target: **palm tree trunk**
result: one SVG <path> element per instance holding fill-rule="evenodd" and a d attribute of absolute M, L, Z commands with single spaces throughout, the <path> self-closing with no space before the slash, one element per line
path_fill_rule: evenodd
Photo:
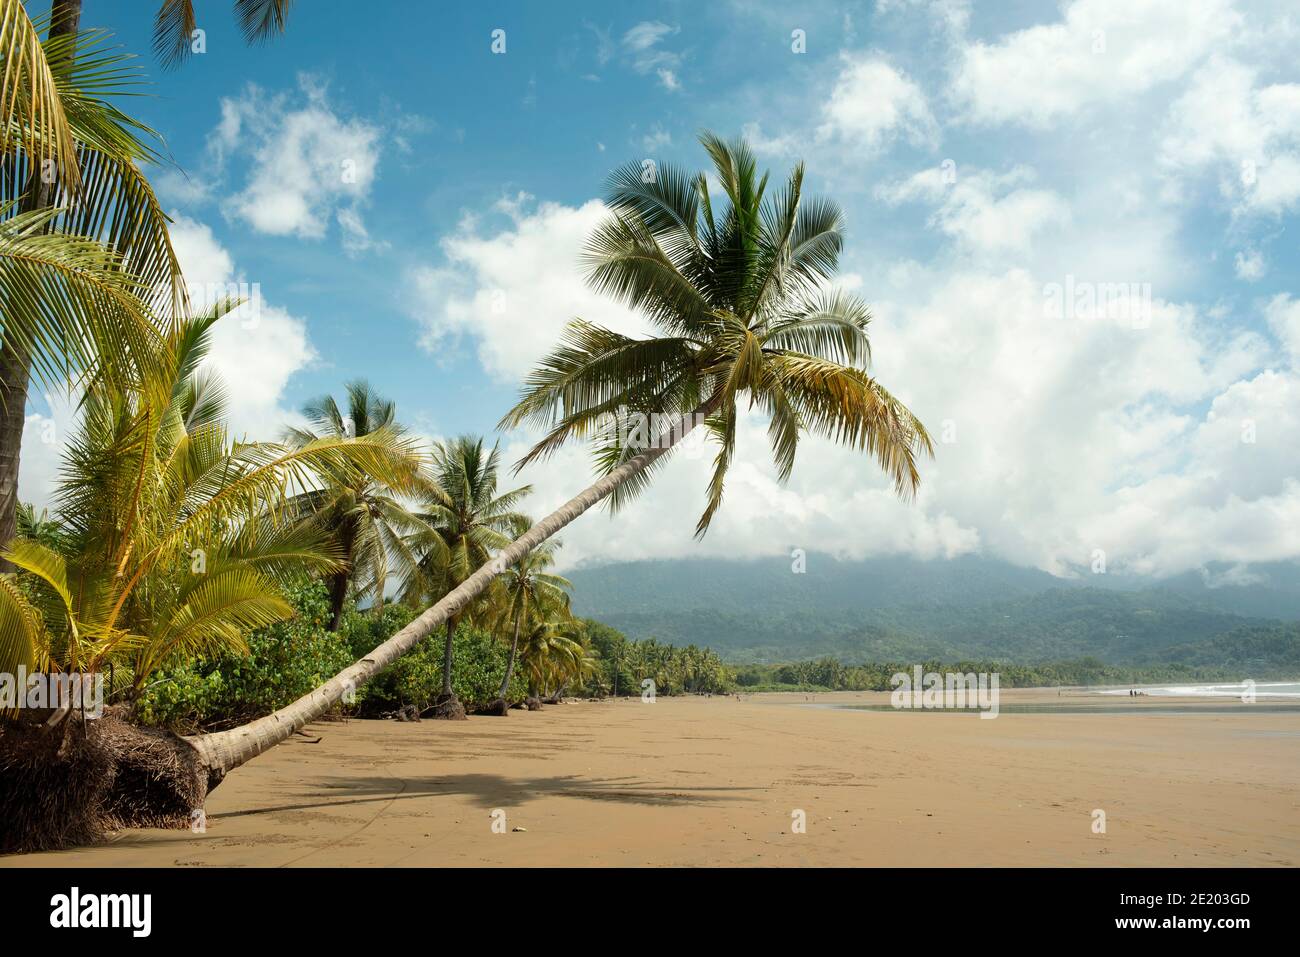
<path fill-rule="evenodd" d="M 505 699 L 512 676 L 514 667 L 519 639 L 522 615 L 522 609 L 518 609 L 515 616 L 513 630 L 513 639 L 503 680 L 498 697 Z"/>
<path fill-rule="evenodd" d="M 347 570 L 335 572 L 330 581 L 331 622 L 328 630 L 336 633 L 341 625 L 341 620 L 345 604 L 350 575 Z"/>
<path fill-rule="evenodd" d="M 333 575 L 330 582 L 331 620 L 330 631 L 337 632 L 341 625 L 341 620 L 353 571 L 353 552 L 356 536 L 355 528 L 350 520 L 345 520 L 340 531 L 340 542 L 346 563 L 345 567 Z"/>
<path fill-rule="evenodd" d="M 443 679 L 442 696 L 448 698 L 453 695 L 452 682 L 452 671 L 454 662 L 453 649 L 454 634 L 458 623 L 456 617 L 449 617 L 447 621 L 443 661 Z"/>
<path fill-rule="evenodd" d="M 489 562 L 371 653 L 295 702 L 267 716 L 229 730 L 186 738 L 207 766 L 214 785 L 225 774 L 291 737 L 294 733 L 338 704 L 342 699 L 406 653 L 485 591 L 498 572 L 518 562 L 536 547 L 611 494 L 614 490 L 665 454 L 720 405 L 721 397 L 716 394 L 655 443 L 654 447 L 634 457 L 542 519 L 495 556 L 500 561 Z"/>
<path fill-rule="evenodd" d="M 16 341 L 5 341 L 0 347 L 0 546 L 6 546 L 16 533 L 20 452 L 26 417 L 26 406 L 31 373 L 32 356 L 27 345 Z M 79 28 L 82 0 L 55 0 L 51 14 L 50 37 L 75 35 Z M 54 185 L 45 183 L 39 173 L 39 163 L 32 162 L 32 181 L 19 202 L 19 212 L 29 212 L 49 206 Z M 16 569 L 8 560 L 0 559 L 0 573 L 12 572 Z"/>

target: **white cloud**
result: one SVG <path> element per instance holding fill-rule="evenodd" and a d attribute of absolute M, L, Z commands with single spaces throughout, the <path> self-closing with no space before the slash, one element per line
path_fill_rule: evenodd
<path fill-rule="evenodd" d="M 926 201 L 936 207 L 929 224 L 959 241 L 965 250 L 979 255 L 1026 252 L 1038 233 L 1052 226 L 1065 227 L 1071 220 L 1070 208 L 1063 198 L 1050 190 L 1027 188 L 1019 185 L 1033 180 L 1033 171 L 1020 166 L 1003 175 L 980 170 L 958 172 L 954 165 L 946 169 L 942 166 L 924 170 L 899 183 L 886 184 L 877 189 L 877 197 L 891 204 L 917 200 Z"/>
<path fill-rule="evenodd" d="M 251 164 L 244 186 L 229 199 L 231 212 L 260 232 L 309 239 L 324 238 L 333 219 L 343 227 L 346 247 L 353 251 L 368 246 L 360 215 L 376 177 L 380 154 L 380 129 L 360 120 L 343 118 L 330 107 L 324 85 L 304 74 L 296 96 L 284 93 L 271 96 L 252 84 L 237 98 L 222 100 L 222 121 L 212 134 L 209 148 L 220 169 L 235 155 L 246 156 Z"/>
<path fill-rule="evenodd" d="M 1143 0 L 1075 0 L 1064 8 L 1062 20 L 1018 30 L 992 43 L 972 41 L 959 47 L 953 81 L 954 94 L 972 122 L 990 124 L 1012 122 L 1041 127 L 1091 106 L 1118 103 L 1181 76 L 1228 37 L 1240 20 L 1228 0 Z"/>
<path fill-rule="evenodd" d="M 18 491 L 20 501 L 32 503 L 38 510 L 53 507 L 65 443 L 76 427 L 78 418 L 75 403 L 65 393 L 45 393 L 42 397 L 49 413 L 33 412 L 26 415 L 21 443 Z"/>
<path fill-rule="evenodd" d="M 475 218 L 469 218 L 440 244 L 446 263 L 413 268 L 406 276 L 412 294 L 406 307 L 423 324 L 422 346 L 434 353 L 447 342 L 466 335 L 475 339 L 480 362 L 494 378 L 516 383 L 554 346 L 568 321 L 576 316 L 631 335 L 647 330 L 646 322 L 622 306 L 592 291 L 585 283 L 580 259 L 584 243 L 607 212 L 602 203 L 594 199 L 577 208 L 555 203 L 533 204 L 530 197 L 522 195 L 497 203 L 497 211 L 509 217 L 510 225 L 494 233 L 485 232 Z"/>
<path fill-rule="evenodd" d="M 1293 367 L 1300 369 L 1300 300 L 1285 294 L 1278 294 L 1271 299 L 1265 309 L 1265 316 L 1271 330 L 1281 344 Z"/>
<path fill-rule="evenodd" d="M 742 127 L 742 135 L 757 155 L 784 158 L 794 157 L 799 154 L 803 145 L 799 138 L 792 134 L 779 134 L 767 137 L 758 123 L 748 123 Z"/>
<path fill-rule="evenodd" d="M 645 152 L 653 155 L 663 148 L 671 146 L 672 142 L 671 133 L 663 129 L 661 125 L 656 124 L 653 129 L 642 137 L 641 144 Z"/>
<path fill-rule="evenodd" d="M 822 122 L 816 133 L 821 140 L 841 140 L 872 154 L 880 152 L 901 136 L 915 146 L 932 146 L 938 143 L 938 127 L 921 90 L 911 79 L 878 56 L 844 56 L 840 74 L 822 110 Z"/>
<path fill-rule="evenodd" d="M 666 49 L 664 40 L 680 32 L 679 26 L 671 26 L 660 21 L 643 21 L 630 28 L 622 37 L 622 47 L 633 69 L 643 75 L 654 73 L 663 87 L 670 92 L 680 91 L 681 85 L 677 71 L 682 61 L 682 54 Z"/>
<path fill-rule="evenodd" d="M 249 300 L 245 306 L 215 323 L 211 335 L 211 348 L 204 364 L 218 372 L 228 389 L 231 432 L 254 439 L 275 440 L 286 421 L 295 415 L 281 406 L 282 395 L 290 377 L 318 357 L 308 338 L 306 322 L 261 297 L 260 281 L 240 270 L 207 225 L 182 217 L 176 217 L 171 236 L 196 309 L 209 305 L 218 297 L 234 292 Z"/>
<path fill-rule="evenodd" d="M 657 21 L 645 21 L 637 24 L 631 28 L 625 33 L 622 41 L 625 48 L 638 54 L 653 50 L 666 37 L 676 34 L 679 28 Z"/>
<path fill-rule="evenodd" d="M 950 423 L 956 441 L 940 445 L 937 466 L 925 470 L 932 500 L 963 526 L 977 529 L 986 551 L 1060 574 L 1087 565 L 1094 548 L 1106 551 L 1111 568 L 1164 575 L 1216 561 L 1264 560 L 1294 554 L 1300 505 L 1290 450 L 1300 441 L 1300 413 L 1288 412 L 1284 396 L 1296 390 L 1295 372 L 1248 376 L 1268 355 L 1266 344 L 1247 332 L 1228 336 L 1188 306 L 1154 300 L 1146 327 L 1093 319 L 1055 317 L 1044 310 L 1043 284 L 1022 270 L 948 274 L 945 267 L 906 277 L 900 300 L 878 302 L 874 342 L 880 379 L 901 391 L 932 429 Z M 1272 514 L 1279 522 L 1252 535 L 1255 558 L 1242 557 L 1249 547 L 1232 530 L 1233 518 Z M 1242 420 L 1254 416 L 1259 425 L 1259 443 L 1242 444 Z M 931 291 L 918 299 L 907 293 L 918 282 Z"/>
<path fill-rule="evenodd" d="M 947 184 L 932 170 L 882 189 L 882 198 L 928 202 L 947 248 L 931 265 L 902 262 L 844 278 L 845 285 L 870 290 L 877 375 L 921 416 L 939 441 L 937 461 L 924 464 L 922 493 L 914 503 L 901 503 L 869 458 L 808 438 L 787 486 L 776 482 L 761 416 L 741 416 L 737 458 L 723 508 L 703 543 L 692 539 L 711 464 L 711 450 L 680 456 L 658 475 L 652 488 L 613 522 L 592 515 L 565 531 L 565 561 L 697 555 L 781 554 L 800 546 L 851 556 L 897 552 L 933 558 L 978 551 L 1063 574 L 1088 566 L 1094 549 L 1105 549 L 1111 569 L 1165 575 L 1217 561 L 1241 562 L 1293 556 L 1300 537 L 1300 485 L 1294 478 L 1293 450 L 1300 442 L 1300 374 L 1295 352 L 1277 366 L 1278 350 L 1257 333 L 1235 330 L 1192 306 L 1129 290 L 1125 303 L 1145 310 L 1137 323 L 1052 314 L 1043 277 L 1057 281 L 1071 269 L 1096 264 L 1096 275 L 1163 278 L 1174 256 L 1162 241 L 1169 224 L 1158 218 L 1128 223 L 1132 241 L 1097 259 L 1078 256 L 1111 234 L 1128 201 L 1116 193 L 1104 215 L 1078 217 L 1054 191 L 1031 188 L 1031 171 L 1018 168 L 1002 175 L 969 169 Z M 425 322 L 425 346 L 435 352 L 452 337 L 470 337 L 485 368 L 501 381 L 516 382 L 554 345 L 565 322 L 575 314 L 635 335 L 646 332 L 644 320 L 586 288 L 576 265 L 583 242 L 605 213 L 596 200 L 576 208 L 518 197 L 497 205 L 510 223 L 494 230 L 471 218 L 442 243 L 446 262 L 414 271 L 412 311 Z M 587 451 L 573 447 L 519 477 L 536 485 L 533 511 L 553 509 L 592 479 Z M 1300 350 L 1300 302 L 1280 296 L 1264 309 L 1271 329 L 1286 349 Z M 537 436 L 515 433 L 507 441 L 506 455 L 516 460 Z M 1043 243 L 1046 229 L 1069 221 L 1069 241 Z M 1247 419 L 1254 421 L 1258 442 L 1241 441 Z M 1054 247 L 1054 256 L 1024 251 L 1040 244 Z M 949 425 L 956 441 L 941 442 Z"/>
<path fill-rule="evenodd" d="M 1263 277 L 1266 271 L 1266 265 L 1263 256 L 1258 250 L 1249 249 L 1236 252 L 1234 263 L 1234 270 L 1237 277 L 1245 281 L 1256 281 Z"/>
<path fill-rule="evenodd" d="M 1238 212 L 1276 214 L 1300 205 L 1300 83 L 1259 84 L 1257 70 L 1227 57 L 1215 56 L 1194 74 L 1184 93 L 1172 104 L 1160 147 L 1161 164 L 1176 177 L 1209 170 L 1217 175 L 1220 192 L 1233 203 Z"/>

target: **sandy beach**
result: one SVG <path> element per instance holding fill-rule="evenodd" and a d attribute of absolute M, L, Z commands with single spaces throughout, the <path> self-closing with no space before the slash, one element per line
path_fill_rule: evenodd
<path fill-rule="evenodd" d="M 1056 692 L 1003 691 L 1003 713 L 994 721 L 972 714 L 853 711 L 826 704 L 887 704 L 887 694 L 796 695 L 581 702 L 460 722 L 323 722 L 232 774 L 208 799 L 206 832 L 147 830 L 120 832 L 105 846 L 0 859 L 1 866 L 291 866 L 604 865 L 673 866 L 866 865 L 1123 866 L 1294 865 L 1300 862 L 1300 709 L 1244 711 L 1228 703 L 1210 713 L 1168 714 L 1178 701 L 1141 699 L 1142 714 L 1105 713 L 1128 699 L 1059 698 Z M 1095 713 L 1017 713 L 1008 706 L 1065 703 L 1093 708 Z M 1106 834 L 1093 833 L 1095 808 L 1106 814 Z M 796 809 L 805 812 L 806 833 L 792 829 Z"/>

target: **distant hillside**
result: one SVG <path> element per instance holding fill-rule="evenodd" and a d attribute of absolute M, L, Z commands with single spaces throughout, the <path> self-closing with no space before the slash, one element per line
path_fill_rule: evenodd
<path fill-rule="evenodd" d="M 1177 660 L 1168 655 L 1204 657 L 1225 652 L 1201 644 L 1243 627 L 1268 625 L 1271 618 L 1300 619 L 1300 576 L 1292 565 L 1269 566 L 1253 585 L 1208 587 L 1200 575 L 1183 576 L 1152 586 L 1107 575 L 1069 581 L 1002 562 L 974 557 L 926 562 L 894 558 L 847 562 L 812 553 L 805 574 L 793 574 L 788 558 L 733 561 L 706 559 L 623 563 L 573 571 L 576 611 L 608 623 L 634 637 L 708 646 L 733 662 L 774 662 L 832 655 L 847 663 L 884 660 L 998 658 L 1028 663 L 1091 656 L 1112 663 Z"/>

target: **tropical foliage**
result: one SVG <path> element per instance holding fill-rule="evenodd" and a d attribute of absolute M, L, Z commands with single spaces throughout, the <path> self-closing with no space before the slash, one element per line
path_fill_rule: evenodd
<path fill-rule="evenodd" d="M 184 61 L 192 52 L 198 24 L 193 0 L 161 0 L 155 22 L 153 45 L 155 53 L 165 67 L 173 67 Z M 285 31 L 288 16 L 293 0 L 234 0 L 233 6 L 237 23 L 247 42 L 252 43 L 264 42 Z"/>
<path fill-rule="evenodd" d="M 321 580 L 305 576 L 283 589 L 283 596 L 293 609 L 292 617 L 251 631 L 247 637 L 247 652 L 211 651 L 154 673 L 134 702 L 135 713 L 143 723 L 164 725 L 182 732 L 229 726 L 271 712 L 307 692 L 351 662 L 354 655 L 346 634 L 334 633 L 327 628 L 331 612 L 327 585 Z"/>
<path fill-rule="evenodd" d="M 572 588 L 571 581 L 550 571 L 561 543 L 553 539 L 538 547 L 508 568 L 498 581 L 498 630 L 504 636 L 508 632 L 511 636 L 507 665 L 499 696 L 504 699 L 513 673 L 522 632 L 531 637 L 534 629 L 549 622 L 558 626 L 570 618 L 568 590 Z M 533 521 L 520 515 L 513 530 L 515 537 L 524 534 Z M 580 657 L 570 661 L 581 661 Z"/>
<path fill-rule="evenodd" d="M 185 317 L 188 307 L 181 272 L 168 235 L 166 219 L 140 167 L 159 160 L 158 135 L 114 105 L 141 83 L 128 55 L 110 46 L 104 31 L 78 31 L 79 4 L 56 2 L 50 18 L 33 23 L 20 0 L 0 0 L 0 104 L 4 157 L 0 167 L 0 313 L 3 317 L 3 344 L 0 348 L 0 544 L 12 537 L 16 519 L 18 467 L 28 387 L 32 378 L 55 389 L 104 377 L 121 387 L 139 383 L 159 356 L 159 327 Z"/>
<path fill-rule="evenodd" d="M 359 439 L 383 446 L 394 460 L 404 460 L 403 482 L 395 485 L 380 481 L 376 476 L 349 469 L 337 474 L 326 473 L 322 487 L 302 493 L 289 504 L 299 515 L 320 525 L 338 549 L 345 564 L 330 577 L 331 630 L 337 630 L 351 585 L 358 600 L 368 600 L 377 612 L 382 610 L 391 568 L 395 565 L 403 581 L 415 574 L 416 557 L 406 542 L 419 532 L 432 533 L 432 529 L 403 505 L 403 497 L 431 491 L 423 472 L 425 459 L 402 426 L 395 420 L 395 405 L 377 394 L 365 381 L 358 380 L 347 384 L 347 413 L 329 395 L 315 400 L 302 409 L 311 427 L 287 429 L 286 438 L 290 445 L 302 449 L 320 441 L 323 436 L 343 442 Z"/>
<path fill-rule="evenodd" d="M 791 475 L 801 434 L 809 432 L 872 454 L 903 495 L 914 492 L 920 480 L 915 457 L 932 450 L 928 434 L 919 421 L 868 372 L 870 312 L 860 299 L 831 285 L 842 246 L 843 212 L 831 201 L 803 197 L 803 164 L 797 165 L 784 185 L 770 191 L 749 147 L 705 133 L 700 137 L 724 193 L 716 204 L 706 176 L 663 163 L 648 180 L 640 163 L 630 163 L 613 173 L 605 201 L 613 213 L 588 242 L 587 263 L 590 284 L 644 314 L 662 334 L 658 338 L 633 339 L 580 319 L 569 324 L 562 344 L 529 375 L 522 398 L 501 426 L 538 425 L 550 430 L 519 464 L 546 458 L 571 439 L 593 439 L 598 470 L 607 475 L 662 441 L 644 424 L 669 421 L 681 435 L 701 420 L 718 449 L 697 534 L 703 536 L 722 501 L 726 475 L 734 456 L 738 409 L 757 406 L 769 417 L 768 437 L 781 480 Z M 658 456 L 610 492 L 611 506 L 618 507 L 646 486 L 667 457 Z"/>
<path fill-rule="evenodd" d="M 631 339 L 578 319 L 534 373 L 503 425 L 543 424 L 547 434 L 518 465 L 543 459 L 569 440 L 592 440 L 600 479 L 536 524 L 518 510 L 530 487 L 499 489 L 500 450 L 472 436 L 434 444 L 429 459 L 396 420 L 394 406 L 361 381 L 348 384 L 346 409 L 327 396 L 306 407 L 307 427 L 288 431 L 284 444 L 237 441 L 227 432 L 221 383 L 202 368 L 212 326 L 232 304 L 193 316 L 161 210 L 140 168 L 161 159 L 157 135 L 116 107 L 139 78 L 102 32 L 79 30 L 79 0 L 55 0 L 49 18 L 34 22 L 18 0 L 0 0 L 0 90 L 5 158 L 0 175 L 0 561 L 16 571 L 0 576 L 0 667 L 111 673 L 113 693 L 132 703 L 137 718 L 208 730 L 180 748 L 214 780 L 332 708 L 451 707 L 522 695 L 602 694 L 649 678 L 661 693 L 720 690 L 729 679 L 709 651 L 633 641 L 570 616 L 567 580 L 553 573 L 557 531 L 606 498 L 617 508 L 647 485 L 674 443 L 699 424 L 718 448 L 697 534 L 704 534 L 721 503 L 741 408 L 763 411 L 779 475 L 788 477 L 803 433 L 823 436 L 873 455 L 902 495 L 914 493 L 930 439 L 912 414 L 870 375 L 867 307 L 832 284 L 842 243 L 841 212 L 830 202 L 803 197 L 803 167 L 770 191 L 746 144 L 702 136 L 721 194 L 712 196 L 709 177 L 664 165 L 647 182 L 636 165 L 615 172 L 607 198 L 612 215 L 590 239 L 587 262 L 590 284 L 644 313 L 658 332 L 655 338 Z M 80 401 L 51 515 L 17 508 L 16 475 L 28 384 L 32 379 L 74 391 Z M 197 28 L 192 0 L 161 0 L 154 47 L 167 66 L 187 56 Z M 291 0 L 234 0 L 235 15 L 250 42 L 283 32 Z M 193 807 L 195 775 L 177 779 L 178 806 Z M 674 423 L 663 443 L 641 420 Z M 442 660 L 425 639 L 442 631 Z"/>
<path fill-rule="evenodd" d="M 329 476 L 365 473 L 400 482 L 410 479 L 411 462 L 384 442 L 325 438 L 290 448 L 272 444 L 232 442 L 222 418 L 223 389 L 215 377 L 198 370 L 221 307 L 207 315 L 179 323 L 167 337 L 168 374 L 150 378 L 140 389 L 122 391 L 103 384 L 84 396 L 79 430 L 68 443 L 56 509 L 60 531 L 55 541 L 16 538 L 4 554 L 21 571 L 15 580 L 0 579 L 0 671 L 12 671 L 20 664 L 45 670 L 99 672 L 111 665 L 129 670 L 131 693 L 138 693 L 153 671 L 174 661 L 247 650 L 246 634 L 292 614 L 282 590 L 305 571 L 333 573 L 344 559 L 315 523 L 299 521 L 285 502 Z"/>
<path fill-rule="evenodd" d="M 428 530 L 415 533 L 408 540 L 408 548 L 418 556 L 404 584 L 401 598 L 416 608 L 437 600 L 465 582 L 475 571 L 489 563 L 497 551 L 509 543 L 508 532 L 528 522 L 515 508 L 532 487 L 524 486 L 498 494 L 499 448 L 486 449 L 482 438 L 463 436 L 449 441 L 434 443 L 432 451 L 432 482 L 427 484 L 418 515 Z M 444 642 L 443 695 L 453 696 L 453 646 L 456 627 L 465 616 L 485 613 L 485 603 L 470 604 L 448 618 Z"/>
<path fill-rule="evenodd" d="M 642 693 L 642 682 L 648 679 L 654 681 L 656 694 L 699 693 L 723 693 L 731 687 L 733 677 L 730 669 L 714 651 L 693 645 L 677 647 L 651 639 L 631 641 L 621 632 L 603 623 L 589 619 L 581 619 L 581 640 L 598 662 L 596 672 L 586 686 L 589 693 L 626 695 Z"/>

